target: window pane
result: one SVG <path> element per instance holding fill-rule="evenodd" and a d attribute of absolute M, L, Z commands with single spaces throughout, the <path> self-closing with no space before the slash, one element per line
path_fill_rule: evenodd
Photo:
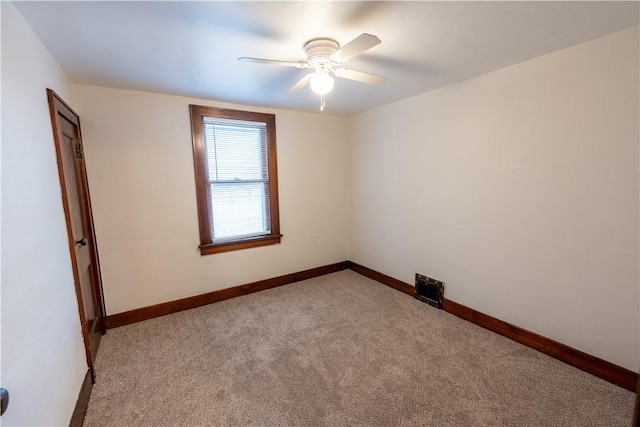
<path fill-rule="evenodd" d="M 208 181 L 258 180 L 267 178 L 266 128 L 266 124 L 230 120 L 212 119 L 205 119 L 204 130 L 206 156 L 208 167 Z"/>
<path fill-rule="evenodd" d="M 221 240 L 232 238 L 267 234 L 271 232 L 265 208 L 268 199 L 267 188 L 264 183 L 211 183 L 211 204 L 213 240 Z"/>

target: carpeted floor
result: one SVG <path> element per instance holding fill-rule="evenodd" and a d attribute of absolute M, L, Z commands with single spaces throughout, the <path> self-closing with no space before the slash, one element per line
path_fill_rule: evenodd
<path fill-rule="evenodd" d="M 337 273 L 111 330 L 103 339 L 96 363 L 97 377 L 85 419 L 85 426 L 165 426 L 184 425 L 231 426 L 416 426 L 629 426 L 633 415 L 634 394 L 435 308 L 346 269 Z"/>

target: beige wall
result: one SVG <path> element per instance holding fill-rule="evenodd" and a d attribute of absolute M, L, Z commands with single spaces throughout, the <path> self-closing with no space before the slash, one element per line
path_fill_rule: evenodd
<path fill-rule="evenodd" d="M 87 369 L 74 286 L 50 119 L 46 94 L 46 87 L 53 89 L 67 101 L 71 103 L 71 85 L 63 71 L 10 2 L 1 2 L 2 61 L 2 241 L 1 328 L 1 385 L 10 392 L 10 405 L 1 420 L 2 425 L 68 425 Z"/>
<path fill-rule="evenodd" d="M 74 87 L 75 102 L 81 118 L 96 229 L 101 261 L 107 312 L 112 314 L 342 261 L 348 259 L 348 198 L 347 119 L 323 115 L 233 105 L 198 99 L 80 85 Z M 280 245 L 202 256 L 197 251 L 199 240 L 189 114 L 189 103 L 276 113 L 281 232 L 284 236 Z M 312 232 L 318 232 L 318 243 L 311 243 Z"/>
<path fill-rule="evenodd" d="M 638 26 L 623 31 L 352 117 L 350 123 L 350 236 L 351 260 L 412 284 L 416 271 L 446 281 L 446 297 L 491 315 L 635 371 L 639 369 L 639 187 Z"/>

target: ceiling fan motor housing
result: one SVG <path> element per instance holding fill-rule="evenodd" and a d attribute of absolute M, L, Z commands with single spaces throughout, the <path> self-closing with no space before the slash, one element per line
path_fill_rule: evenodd
<path fill-rule="evenodd" d="M 329 57 L 340 48 L 340 44 L 336 40 L 325 38 L 316 38 L 305 43 L 304 50 L 307 57 L 307 60 L 311 66 L 317 69 L 320 68 L 329 67 L 331 62 Z"/>

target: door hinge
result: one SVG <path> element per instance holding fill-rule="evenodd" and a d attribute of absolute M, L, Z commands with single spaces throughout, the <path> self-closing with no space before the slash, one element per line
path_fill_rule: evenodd
<path fill-rule="evenodd" d="M 77 144 L 76 145 L 76 157 L 82 159 L 83 159 L 83 149 L 81 144 L 79 143 Z"/>

